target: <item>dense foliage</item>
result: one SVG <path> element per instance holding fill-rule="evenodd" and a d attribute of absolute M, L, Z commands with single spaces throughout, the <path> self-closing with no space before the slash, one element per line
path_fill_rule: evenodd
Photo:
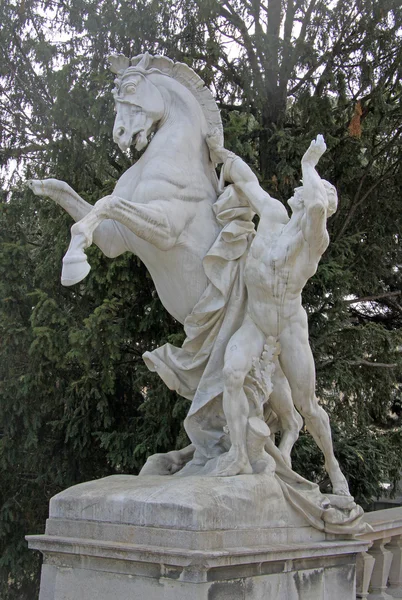
<path fill-rule="evenodd" d="M 316 0 L 25 0 L 3 0 L 0 36 L 0 133 L 1 139 L 0 274 L 0 596 L 8 600 L 31 600 L 36 594 L 39 557 L 27 550 L 23 535 L 43 531 L 50 496 L 74 483 L 118 472 L 136 473 L 148 454 L 186 444 L 181 425 L 188 403 L 168 391 L 144 366 L 140 355 L 168 340 L 178 344 L 183 340 L 180 326 L 162 309 L 147 272 L 134 255 L 107 260 L 95 246 L 88 251 L 92 272 L 82 284 L 66 289 L 59 284 L 61 260 L 69 241 L 70 218 L 49 200 L 39 199 L 24 187 L 24 179 L 53 176 L 66 181 L 91 203 L 110 192 L 116 180 L 137 155 L 123 155 L 111 140 L 113 77 L 107 69 L 107 56 L 114 51 L 132 56 L 146 49 L 191 64 L 216 94 L 222 110 L 227 146 L 245 158 L 260 175 L 263 187 L 285 202 L 300 177 L 300 158 L 312 138 L 323 132 L 329 149 L 320 164 L 320 173 L 337 186 L 341 204 L 329 224 L 332 242 L 315 277 L 305 289 L 304 301 L 309 313 L 311 341 L 317 364 L 318 393 L 331 413 L 336 449 L 355 495 L 364 505 L 381 492 L 380 482 L 393 482 L 398 476 L 402 446 L 401 423 L 401 199 L 401 54 L 401 6 L 397 0 L 359 0 L 327 2 Z M 294 452 L 295 469 L 326 485 L 321 457 L 309 435 L 303 434 Z"/>

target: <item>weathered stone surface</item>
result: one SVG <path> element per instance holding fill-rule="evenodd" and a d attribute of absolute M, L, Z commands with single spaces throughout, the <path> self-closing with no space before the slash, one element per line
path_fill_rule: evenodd
<path fill-rule="evenodd" d="M 124 600 L 160 600 L 265 600 L 269 599 L 282 600 L 355 600 L 354 570 L 356 553 L 360 549 L 359 545 L 349 541 L 294 545 L 280 548 L 279 553 L 282 557 L 280 572 L 258 572 L 259 559 L 278 565 L 276 550 L 266 548 L 263 555 L 249 555 L 247 568 L 254 568 L 247 573 L 244 567 L 237 570 L 237 557 L 232 557 L 230 567 L 219 569 L 219 577 L 210 582 L 208 575 L 213 571 L 213 565 L 218 559 L 205 552 L 198 559 L 198 563 L 186 568 L 161 570 L 157 573 L 147 569 L 148 562 L 139 571 L 137 563 L 123 560 L 105 561 L 99 557 L 88 559 L 83 546 L 77 543 L 69 548 L 77 554 L 69 554 L 66 546 L 60 554 L 52 554 L 52 543 L 48 540 L 42 574 L 40 600 L 113 600 L 117 597 Z M 306 556 L 312 558 L 313 568 L 307 568 L 303 564 Z M 153 559 L 149 553 L 143 553 L 143 561 Z M 305 558 L 290 558 L 298 555 Z M 161 554 L 158 560 L 164 560 Z"/>
<path fill-rule="evenodd" d="M 39 549 L 44 555 L 40 600 L 112 600 L 118 599 L 148 600 L 265 600 L 272 597 L 285 600 L 352 600 L 355 594 L 354 581 L 355 555 L 367 548 L 368 543 L 336 539 L 312 527 L 283 500 L 280 487 L 273 477 L 265 475 L 230 478 L 185 478 L 114 476 L 74 486 L 52 498 L 45 536 L 28 536 L 29 547 Z M 338 577 L 343 595 L 336 595 Z"/>
<path fill-rule="evenodd" d="M 138 151 L 147 148 L 138 161 L 121 176 L 112 194 L 90 205 L 65 183 L 56 180 L 30 181 L 34 193 L 52 198 L 78 222 L 71 228 L 71 244 L 63 261 L 62 284 L 74 285 L 90 272 L 85 251 L 94 241 L 110 258 L 131 250 L 146 264 L 165 309 L 185 326 L 186 339 L 181 349 L 168 344 L 143 356 L 150 369 L 157 371 L 168 386 L 192 402 L 184 425 L 192 444 L 185 449 L 151 457 L 140 478 L 122 475 L 80 484 L 57 495 L 50 503 L 50 515 L 44 536 L 28 536 L 31 547 L 43 551 L 44 561 L 40 600 L 183 599 L 218 600 L 261 600 L 274 597 L 285 600 L 353 600 L 355 555 L 368 547 L 367 542 L 342 539 L 361 530 L 361 508 L 355 504 L 333 452 L 329 421 L 315 396 L 315 367 L 309 344 L 306 314 L 301 303 L 302 288 L 313 274 L 328 243 L 326 221 L 336 208 L 336 190 L 320 178 L 315 168 L 326 147 L 323 137 L 318 135 L 302 158 L 303 185 L 289 202 L 292 216 L 260 187 L 256 177 L 245 163 L 224 148 L 220 112 L 210 92 L 189 66 L 146 53 L 130 59 L 115 55 L 111 60 L 115 81 L 116 118 L 113 137 L 123 151 L 134 143 Z M 292 471 L 290 454 L 302 422 L 295 405 L 322 451 L 335 494 L 323 496 L 317 487 Z M 271 433 L 281 430 L 281 443 L 277 449 Z M 215 170 L 216 163 L 224 162 L 219 183 Z M 261 219 L 257 233 L 252 220 L 256 212 Z"/>
<path fill-rule="evenodd" d="M 146 477 L 138 477 L 127 475 L 115 475 L 104 479 L 83 483 L 72 487 L 51 498 L 49 519 L 76 520 L 109 524 L 123 524 L 131 526 L 142 527 L 146 525 L 167 530 L 167 544 L 171 530 L 182 531 L 219 532 L 220 536 L 224 536 L 223 531 L 235 530 L 240 531 L 270 529 L 276 531 L 285 527 L 307 527 L 306 521 L 284 501 L 283 493 L 275 478 L 269 475 L 243 476 L 228 478 L 193 477 L 175 478 L 158 476 Z M 317 533 L 316 539 L 325 539 L 325 535 Z M 111 526 L 109 535 L 113 535 Z"/>

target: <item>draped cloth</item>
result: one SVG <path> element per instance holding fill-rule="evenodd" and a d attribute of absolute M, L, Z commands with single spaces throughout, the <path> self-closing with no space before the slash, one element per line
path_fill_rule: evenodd
<path fill-rule="evenodd" d="M 205 291 L 184 324 L 186 338 L 181 349 L 168 343 L 152 352 L 145 352 L 143 358 L 149 369 L 157 372 L 168 387 L 192 402 L 185 423 L 186 432 L 196 449 L 193 459 L 176 476 L 210 474 L 219 456 L 230 448 L 230 441 L 224 430 L 226 422 L 222 407 L 224 353 L 231 337 L 241 326 L 245 315 L 247 303 L 247 291 L 244 282 L 244 270 L 247 253 L 255 233 L 252 219 L 254 215 L 243 195 L 237 193 L 236 185 L 228 185 L 213 206 L 217 220 L 223 227 L 204 259 L 203 264 L 209 283 Z M 293 471 L 286 465 L 278 448 L 269 439 L 265 448 L 275 461 L 276 469 L 273 475 L 280 485 L 284 498 L 303 515 L 309 524 L 322 531 L 335 534 L 352 535 L 365 531 L 368 527 L 361 522 L 362 508 L 356 505 L 348 509 L 341 508 L 344 498 L 322 494 L 317 485 L 308 481 Z"/>
<path fill-rule="evenodd" d="M 247 293 L 243 278 L 244 266 L 248 249 L 254 235 L 253 212 L 245 200 L 235 192 L 234 185 L 228 185 L 213 206 L 217 221 L 222 225 L 222 230 L 202 262 L 209 284 L 190 315 L 185 319 L 184 326 L 186 338 L 181 349 L 168 343 L 152 352 L 145 352 L 143 358 L 149 369 L 158 373 L 167 386 L 192 402 L 185 424 L 187 433 L 197 449 L 197 453 L 206 458 L 212 458 L 225 450 L 224 441 L 226 437 L 223 431 L 225 421 L 221 405 L 221 396 L 223 389 L 222 373 L 225 349 L 231 337 L 242 324 L 246 308 Z"/>

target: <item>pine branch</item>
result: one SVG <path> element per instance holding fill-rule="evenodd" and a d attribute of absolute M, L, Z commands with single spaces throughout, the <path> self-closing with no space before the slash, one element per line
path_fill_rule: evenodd
<path fill-rule="evenodd" d="M 48 149 L 48 145 L 41 145 L 33 143 L 23 147 L 7 148 L 0 151 L 0 156 L 4 157 L 5 160 L 12 158 L 17 159 L 30 154 L 33 152 L 37 152 L 44 151 Z"/>
<path fill-rule="evenodd" d="M 399 367 L 398 363 L 387 363 L 375 362 L 369 361 L 365 359 L 360 359 L 353 361 L 344 361 L 349 365 L 364 366 L 382 368 L 395 368 Z M 317 364 L 317 368 L 320 369 L 325 367 L 336 362 L 336 358 L 331 358 L 318 363 Z"/>
<path fill-rule="evenodd" d="M 221 57 L 226 66 L 233 81 L 239 88 L 243 90 L 247 89 L 248 93 L 249 93 L 250 97 L 253 95 L 253 91 L 238 74 L 233 64 L 228 59 L 226 55 L 222 55 Z M 223 70 L 225 69 L 217 64 L 216 63 L 215 67 L 222 75 L 226 76 L 229 74 Z M 250 104 L 250 112 L 257 117 L 258 113 L 257 109 Z"/>
<path fill-rule="evenodd" d="M 364 194 L 361 198 L 357 201 L 358 196 L 361 191 L 363 182 L 367 176 L 371 165 L 370 163 L 360 183 L 353 202 L 348 214 L 339 232 L 335 237 L 335 241 L 337 241 L 342 237 L 349 225 L 356 211 L 364 202 L 371 193 L 382 183 L 393 174 L 393 172 L 399 165 L 399 161 L 395 161 L 397 162 L 391 164 L 375 182 Z"/>
<path fill-rule="evenodd" d="M 400 291 L 394 291 L 392 292 L 387 292 L 380 294 L 369 296 L 362 297 L 355 299 L 349 300 L 345 300 L 346 305 L 347 304 L 355 304 L 364 302 L 375 301 L 379 299 L 393 297 L 400 295 L 402 292 Z"/>
<path fill-rule="evenodd" d="M 386 368 L 395 368 L 399 366 L 398 363 L 384 363 L 367 361 L 366 359 L 358 359 L 360 360 L 352 361 L 347 361 L 347 364 L 354 365 L 362 365 L 371 367 Z"/>
<path fill-rule="evenodd" d="M 53 101 L 40 78 L 38 76 L 32 66 L 31 60 L 28 57 L 23 50 L 20 40 L 16 33 L 14 31 L 14 42 L 21 55 L 24 60 L 25 65 L 26 69 L 31 73 L 32 79 L 35 83 L 37 85 L 37 89 L 42 91 L 43 95 L 47 98 L 47 103 L 42 96 L 39 95 L 38 98 L 43 102 L 44 106 L 48 108 L 52 105 Z M 25 85 L 15 70 L 14 75 L 20 82 L 23 86 Z M 4 53 L 4 47 L 2 47 L 3 51 Z M 4 55 L 7 56 L 7 53 Z"/>
<path fill-rule="evenodd" d="M 321 57 L 307 72 L 299 81 L 288 93 L 289 96 L 297 92 L 306 82 L 310 80 L 313 74 L 317 71 L 319 67 L 325 64 L 326 66 L 316 85 L 316 90 L 327 75 L 339 51 L 341 42 L 345 47 L 347 42 L 354 39 L 354 35 L 351 31 L 348 38 L 345 41 L 344 36 L 353 20 L 353 6 L 349 14 L 348 13 L 347 21 L 344 25 L 337 39 L 332 45 L 331 49 L 326 51 Z M 290 62 L 290 67 L 289 74 L 294 67 L 298 57 L 297 51 L 299 43 L 304 43 L 308 26 L 311 16 L 312 11 L 315 6 L 315 0 L 312 0 L 309 6 L 303 21 L 301 32 L 295 43 L 292 58 Z"/>
<path fill-rule="evenodd" d="M 235 104 L 231 104 L 223 102 L 217 102 L 218 106 L 221 110 L 236 111 L 240 112 L 249 113 L 250 111 L 248 107 L 243 104 L 239 104 L 239 105 Z"/>

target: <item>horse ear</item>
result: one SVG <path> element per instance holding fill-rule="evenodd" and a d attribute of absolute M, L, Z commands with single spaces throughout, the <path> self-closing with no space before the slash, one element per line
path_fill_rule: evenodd
<path fill-rule="evenodd" d="M 110 64 L 110 70 L 115 74 L 120 75 L 128 68 L 130 64 L 130 60 L 122 54 L 117 55 L 113 55 L 109 56 L 108 60 Z"/>
<path fill-rule="evenodd" d="M 151 59 L 151 55 L 147 52 L 143 53 L 145 54 L 139 55 L 131 59 L 131 64 L 137 68 L 141 70 L 147 70 L 149 66 Z"/>

